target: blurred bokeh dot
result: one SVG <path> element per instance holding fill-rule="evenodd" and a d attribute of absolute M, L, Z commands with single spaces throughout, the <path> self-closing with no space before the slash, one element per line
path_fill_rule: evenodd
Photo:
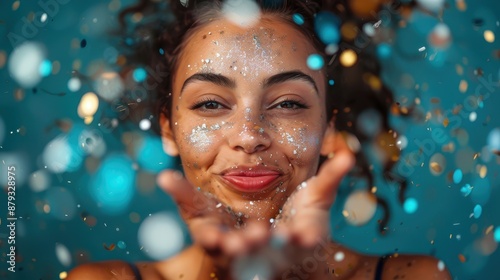
<path fill-rule="evenodd" d="M 318 70 L 322 68 L 324 64 L 324 61 L 322 56 L 318 54 L 312 54 L 308 57 L 307 62 L 307 66 L 312 70 Z"/>
<path fill-rule="evenodd" d="M 418 201 L 414 198 L 407 198 L 405 201 L 403 206 L 406 213 L 411 214 L 416 212 L 418 208 Z"/>
<path fill-rule="evenodd" d="M 259 6 L 253 1 L 231 0 L 227 0 L 223 2 L 222 10 L 223 14 L 226 19 L 231 22 L 239 26 L 244 27 L 248 27 L 256 23 L 260 18 L 261 12 Z"/>
<path fill-rule="evenodd" d="M 494 236 L 495 241 L 500 242 L 500 226 L 497 226 L 495 229 L 493 234 Z"/>
<path fill-rule="evenodd" d="M 441 154 L 439 153 L 435 153 L 430 159 L 429 167 L 431 174 L 437 176 L 442 174 L 446 167 L 446 161 L 445 157 Z"/>
<path fill-rule="evenodd" d="M 273 268 L 270 261 L 267 256 L 263 255 L 259 257 L 251 256 L 246 256 L 239 258 L 234 262 L 233 267 L 233 271 L 236 276 L 235 280 L 258 279 L 270 279 L 273 274 Z"/>
<path fill-rule="evenodd" d="M 126 243 L 123 241 L 118 241 L 117 244 L 118 248 L 123 249 L 127 248 L 126 247 Z"/>
<path fill-rule="evenodd" d="M 29 184 L 31 188 L 31 190 L 35 192 L 39 192 L 43 191 L 47 189 L 51 182 L 50 175 L 50 174 L 46 171 L 42 169 L 36 171 L 31 174 L 29 180 Z"/>
<path fill-rule="evenodd" d="M 304 18 L 301 14 L 297 13 L 296 12 L 293 16 L 293 20 L 297 25 L 301 25 L 304 24 Z"/>
<path fill-rule="evenodd" d="M 162 260 L 178 253 L 184 247 L 184 235 L 179 223 L 171 214 L 164 212 L 160 212 L 147 217 L 141 224 L 138 231 L 138 241 L 144 248 L 144 252 L 151 258 L 157 260 Z"/>
<path fill-rule="evenodd" d="M 68 84 L 67 85 L 69 90 L 73 92 L 74 92 L 78 91 L 81 87 L 81 83 L 80 79 L 76 77 L 73 77 L 68 80 Z"/>
<path fill-rule="evenodd" d="M 151 126 L 151 123 L 149 119 L 142 119 L 139 124 L 140 129 L 144 131 L 149 130 Z"/>
<path fill-rule="evenodd" d="M 71 258 L 71 254 L 67 247 L 65 245 L 58 243 L 56 243 L 55 248 L 56 257 L 62 265 L 67 267 L 71 265 L 72 260 Z"/>
<path fill-rule="evenodd" d="M 454 172 L 452 178 L 453 176 L 453 181 L 455 184 L 459 184 L 462 180 L 463 176 L 462 170 L 458 169 L 457 168 Z"/>
<path fill-rule="evenodd" d="M 500 151 L 500 128 L 496 127 L 498 128 L 494 128 L 488 135 L 487 138 L 487 142 L 488 146 L 493 153 L 499 153 Z"/>
<path fill-rule="evenodd" d="M 315 20 L 314 25 L 316 33 L 322 42 L 327 45 L 333 43 L 338 43 L 340 39 L 339 23 L 339 19 L 333 14 L 329 12 L 323 11 L 316 14 L 314 20 Z"/>
<path fill-rule="evenodd" d="M 346 220 L 351 224 L 356 226 L 360 226 L 368 222 L 372 218 L 375 213 L 377 204 L 375 196 L 371 193 L 366 191 L 355 191 L 349 195 L 344 205 L 343 214 Z"/>
<path fill-rule="evenodd" d="M 431 11 L 436 12 L 442 9 L 444 5 L 445 1 L 446 0 L 417 0 L 417 3 L 422 7 Z"/>
<path fill-rule="evenodd" d="M 473 214 L 474 218 L 479 219 L 481 217 L 482 213 L 482 206 L 478 204 L 474 206 Z"/>
<path fill-rule="evenodd" d="M 9 60 L 9 70 L 11 77 L 23 87 L 28 88 L 33 87 L 41 81 L 42 77 L 40 74 L 40 66 L 45 59 L 45 53 L 43 45 L 28 41 L 15 48 L 11 54 Z"/>

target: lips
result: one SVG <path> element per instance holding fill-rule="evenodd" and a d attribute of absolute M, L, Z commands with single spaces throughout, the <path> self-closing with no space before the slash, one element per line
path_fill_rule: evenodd
<path fill-rule="evenodd" d="M 238 191 L 251 193 L 252 192 L 260 192 L 265 190 L 269 188 L 274 185 L 273 183 L 282 175 L 280 171 L 261 167 L 240 167 L 227 170 L 221 173 L 221 176 L 228 186 Z"/>

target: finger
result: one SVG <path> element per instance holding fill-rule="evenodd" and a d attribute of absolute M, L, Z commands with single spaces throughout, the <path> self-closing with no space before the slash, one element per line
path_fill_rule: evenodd
<path fill-rule="evenodd" d="M 307 183 L 309 186 L 309 195 L 314 196 L 312 198 L 323 202 L 324 209 L 329 209 L 335 198 L 338 187 L 344 176 L 351 170 L 355 163 L 355 159 L 351 152 L 347 150 L 339 150 L 332 159 L 327 160 L 322 166 L 316 176 L 310 179 Z"/>
<path fill-rule="evenodd" d="M 197 218 L 190 220 L 189 225 L 190 230 L 193 241 L 206 250 L 211 252 L 215 252 L 219 250 L 221 245 L 222 235 L 223 230 L 221 226 L 219 221 L 214 218 L 203 217 L 201 218 Z"/>
<path fill-rule="evenodd" d="M 168 170 L 160 173 L 157 178 L 157 183 L 160 188 L 172 197 L 183 210 L 186 210 L 192 214 L 205 211 L 211 207 L 215 202 L 212 201 L 201 192 L 194 189 L 194 188 L 182 175 L 179 171 Z"/>
<path fill-rule="evenodd" d="M 267 243 L 270 237 L 269 225 L 267 221 L 248 220 L 247 223 L 246 228 L 242 231 L 243 235 L 247 249 L 247 251 L 251 251 L 262 246 Z"/>
<path fill-rule="evenodd" d="M 223 250 L 227 256 L 232 257 L 239 255 L 242 255 L 246 253 L 248 248 L 247 247 L 245 243 L 244 235 L 243 235 L 241 230 L 233 230 L 224 234 L 222 238 L 221 246 Z"/>

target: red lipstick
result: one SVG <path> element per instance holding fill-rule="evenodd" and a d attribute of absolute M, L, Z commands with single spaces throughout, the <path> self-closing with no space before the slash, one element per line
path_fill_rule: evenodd
<path fill-rule="evenodd" d="M 231 187 L 239 191 L 244 192 L 259 192 L 265 190 L 271 186 L 274 181 L 282 175 L 278 170 L 271 169 L 265 167 L 257 166 L 255 167 L 241 167 L 228 169 L 222 172 L 221 175 L 222 179 Z"/>

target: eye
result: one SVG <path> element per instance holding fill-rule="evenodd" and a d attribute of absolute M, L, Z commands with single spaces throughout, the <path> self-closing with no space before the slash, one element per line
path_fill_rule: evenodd
<path fill-rule="evenodd" d="M 275 108 L 280 109 L 292 109 L 290 110 L 304 109 L 308 108 L 308 106 L 301 102 L 296 100 L 285 100 L 277 104 L 275 107 Z"/>
<path fill-rule="evenodd" d="M 197 110 L 197 109 L 205 111 L 212 110 L 218 110 L 226 108 L 220 103 L 214 100 L 208 99 L 207 100 L 203 100 L 193 105 L 190 109 L 193 110 Z"/>

